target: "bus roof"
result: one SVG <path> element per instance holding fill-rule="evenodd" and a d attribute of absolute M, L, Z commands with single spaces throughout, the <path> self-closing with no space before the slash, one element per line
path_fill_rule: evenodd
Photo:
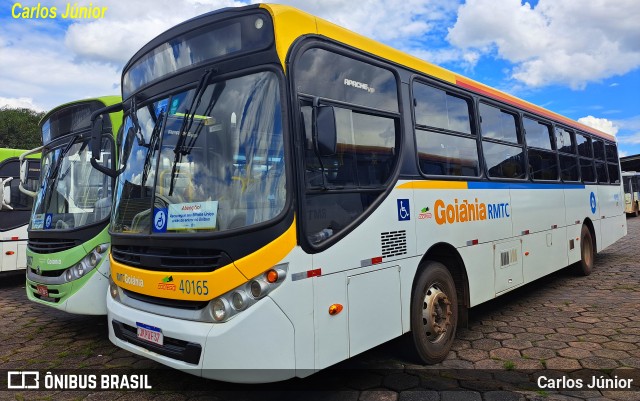
<path fill-rule="evenodd" d="M 260 7 L 265 9 L 273 16 L 276 46 L 282 65 L 286 68 L 286 59 L 289 50 L 294 41 L 303 35 L 314 34 L 321 35 L 413 70 L 424 73 L 457 86 L 516 107 L 534 114 L 551 119 L 569 126 L 615 142 L 613 136 L 508 94 L 403 52 L 365 37 L 332 23 L 292 7 L 272 4 L 261 4 Z"/>
<path fill-rule="evenodd" d="M 0 162 L 6 160 L 10 158 L 16 158 L 27 151 L 28 150 L 14 149 L 4 148 L 0 148 Z M 28 156 L 28 158 L 40 158 L 40 154 L 39 153 L 37 154 L 33 154 Z"/>
<path fill-rule="evenodd" d="M 104 96 L 73 101 L 57 106 L 46 113 L 41 119 L 39 123 L 40 124 L 44 123 L 52 114 L 60 110 L 70 106 L 87 102 L 97 101 L 102 103 L 106 106 L 108 106 L 122 102 L 121 101 L 121 96 Z"/>

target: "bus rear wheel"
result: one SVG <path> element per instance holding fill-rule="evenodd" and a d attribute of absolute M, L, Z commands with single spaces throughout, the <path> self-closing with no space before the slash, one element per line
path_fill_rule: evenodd
<path fill-rule="evenodd" d="M 457 326 L 458 308 L 455 284 L 449 271 L 441 262 L 430 261 L 421 269 L 412 293 L 411 308 L 411 326 L 413 342 L 417 354 L 424 363 L 432 364 L 440 362 L 445 359 L 454 340 Z"/>
<path fill-rule="evenodd" d="M 583 225 L 581 231 L 580 247 L 581 251 L 581 259 L 577 266 L 577 272 L 583 276 L 587 276 L 591 274 L 593 268 L 595 256 L 595 248 L 592 233 L 586 225 Z"/>

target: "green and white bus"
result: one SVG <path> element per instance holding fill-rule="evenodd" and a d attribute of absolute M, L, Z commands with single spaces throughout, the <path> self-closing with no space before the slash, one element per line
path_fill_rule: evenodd
<path fill-rule="evenodd" d="M 20 168 L 19 157 L 25 150 L 0 148 L 0 274 L 25 269 L 26 265 L 27 226 L 29 222 L 33 200 L 19 191 L 19 172 Z M 32 188 L 36 186 L 39 174 L 39 162 L 34 160 L 27 174 L 27 185 Z"/>
<path fill-rule="evenodd" d="M 120 97 L 110 96 L 68 103 L 55 108 L 45 115 L 40 123 L 43 144 L 41 186 L 35 197 L 33 212 L 28 232 L 26 289 L 29 300 L 73 313 L 98 315 L 106 313 L 105 300 L 110 269 L 108 257 L 109 241 L 108 227 L 113 187 L 113 179 L 99 170 L 100 166 L 113 168 L 115 164 L 115 136 L 121 124 L 122 116 L 120 112 L 105 116 L 105 133 L 101 136 L 99 147 L 100 151 L 96 169 L 91 164 L 91 114 L 98 109 L 120 102 Z"/>

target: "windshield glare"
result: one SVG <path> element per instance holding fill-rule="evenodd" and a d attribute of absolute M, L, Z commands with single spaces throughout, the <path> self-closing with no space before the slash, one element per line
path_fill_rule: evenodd
<path fill-rule="evenodd" d="M 91 166 L 90 159 L 91 155 L 89 143 L 89 138 L 78 139 L 70 146 L 66 154 L 62 153 L 68 145 L 67 142 L 45 153 L 42 159 L 41 179 L 42 183 L 41 190 L 37 193 L 30 226 L 31 230 L 65 230 L 77 228 L 98 222 L 109 216 L 111 201 L 111 178 L 96 170 Z M 101 145 L 101 158 L 98 162 L 106 167 L 111 167 L 111 140 L 107 137 L 103 137 Z"/>
<path fill-rule="evenodd" d="M 124 170 L 118 179 L 112 228 L 114 232 L 142 233 L 222 231 L 249 226 L 272 219 L 283 210 L 286 199 L 283 138 L 278 80 L 273 72 L 262 72 L 207 85 L 198 95 L 196 89 L 185 91 L 137 109 L 137 126 L 128 116 L 125 123 L 121 154 Z"/>

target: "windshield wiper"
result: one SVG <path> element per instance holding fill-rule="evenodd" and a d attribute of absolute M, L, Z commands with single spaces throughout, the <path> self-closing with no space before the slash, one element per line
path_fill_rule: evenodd
<path fill-rule="evenodd" d="M 161 111 L 159 115 L 156 118 L 153 129 L 150 136 L 149 143 L 146 147 L 147 147 L 147 151 L 143 167 L 143 172 L 142 176 L 141 185 L 144 186 L 148 177 L 151 165 L 151 161 L 152 153 L 157 149 L 159 141 L 161 129 L 161 123 L 164 118 L 165 112 Z M 154 115 L 155 117 L 155 112 L 151 111 L 152 119 Z M 151 105 L 149 107 L 151 110 Z"/>
<path fill-rule="evenodd" d="M 172 168 L 170 186 L 168 195 L 172 196 L 174 188 L 177 166 L 181 160 L 184 153 L 183 145 L 190 129 L 193 123 L 193 119 L 195 118 L 195 113 L 206 90 L 208 80 L 214 71 L 212 70 L 206 70 L 199 80 L 198 84 L 189 108 L 187 109 L 181 125 L 176 144 L 173 151 L 175 156 Z"/>
<path fill-rule="evenodd" d="M 65 156 L 74 144 L 80 137 L 82 135 L 78 134 L 74 136 L 60 153 L 56 162 L 55 166 L 49 170 L 49 173 L 46 181 L 50 182 L 55 181 Z M 47 198 L 45 204 L 47 210 L 52 196 L 53 190 L 53 185 L 50 185 L 50 189 L 47 193 Z"/>
<path fill-rule="evenodd" d="M 137 117 L 137 108 L 136 97 L 134 96 L 131 100 L 130 117 L 133 125 L 130 129 L 134 129 L 134 134 L 137 140 L 139 146 L 144 147 L 148 147 L 149 145 L 145 143 L 141 128 L 139 121 Z"/>

